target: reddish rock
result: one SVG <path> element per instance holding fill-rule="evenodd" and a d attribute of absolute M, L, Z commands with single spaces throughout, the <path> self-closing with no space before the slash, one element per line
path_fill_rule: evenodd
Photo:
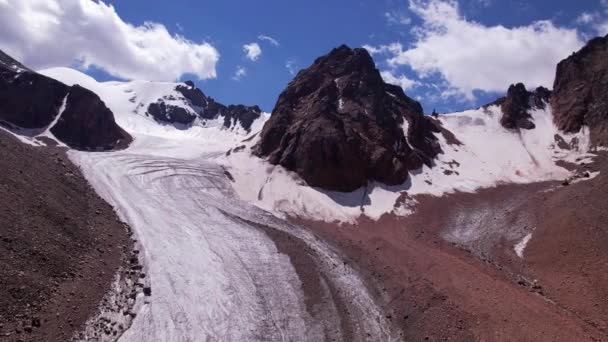
<path fill-rule="evenodd" d="M 571 133 L 577 132 L 584 126 L 589 126 L 592 142 L 596 144 L 608 145 L 608 36 L 592 39 L 583 48 L 558 64 L 551 103 L 553 108 L 555 124 L 562 130 Z"/>
<path fill-rule="evenodd" d="M 267 157 L 270 163 L 279 165 L 296 172 L 311 186 L 340 191 L 352 191 L 372 180 L 391 185 L 402 184 L 408 177 L 408 171 L 419 168 L 424 164 L 430 165 L 433 158 L 441 151 L 434 134 L 438 129 L 429 118 L 424 116 L 420 104 L 406 96 L 400 87 L 384 83 L 371 57 L 365 49 L 352 49 L 344 45 L 333 50 L 327 55 L 317 59 L 311 67 L 300 72 L 279 97 L 271 117 L 262 130 L 260 142 L 254 147 L 254 153 L 261 157 Z M 407 120 L 407 140 L 402 126 Z"/>

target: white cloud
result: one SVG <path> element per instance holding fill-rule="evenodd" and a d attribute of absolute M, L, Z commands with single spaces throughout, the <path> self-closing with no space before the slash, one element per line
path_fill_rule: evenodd
<path fill-rule="evenodd" d="M 384 81 L 387 83 L 399 86 L 405 91 L 419 84 L 417 81 L 409 79 L 404 75 L 395 76 L 393 71 L 386 70 L 381 72 L 381 75 Z"/>
<path fill-rule="evenodd" d="M 580 24 L 588 24 L 593 22 L 594 21 L 595 21 L 596 14 L 587 12 L 584 12 L 577 17 L 576 22 Z"/>
<path fill-rule="evenodd" d="M 247 71 L 245 67 L 241 66 L 237 66 L 234 74 L 232 78 L 233 80 L 238 81 L 239 81 L 247 75 Z"/>
<path fill-rule="evenodd" d="M 292 60 L 288 60 L 285 65 L 287 69 L 292 76 L 296 74 L 297 72 L 297 65 L 296 61 Z"/>
<path fill-rule="evenodd" d="M 409 25 L 411 22 L 411 18 L 401 13 L 397 12 L 385 12 L 384 15 L 389 25 Z"/>
<path fill-rule="evenodd" d="M 219 52 L 209 43 L 196 43 L 178 35 L 171 35 L 165 26 L 157 23 L 147 22 L 138 27 L 122 20 L 112 6 L 101 1 L 81 0 L 0 0 L 0 22 L 2 22 L 2 34 L 0 34 L 0 48 L 30 67 L 36 69 L 51 67 L 76 65 L 83 68 L 94 66 L 103 70 L 116 77 L 127 79 L 175 80 L 187 73 L 193 74 L 202 79 L 215 78 Z"/>
<path fill-rule="evenodd" d="M 280 44 L 277 40 L 269 36 L 265 35 L 260 35 L 259 34 L 258 39 L 262 41 L 266 41 L 270 43 L 271 45 L 275 46 L 279 46 Z"/>
<path fill-rule="evenodd" d="M 410 10 L 422 19 L 422 25 L 413 29 L 414 41 L 411 47 L 405 48 L 400 42 L 378 47 L 366 47 L 371 53 L 387 55 L 387 62 L 393 69 L 406 64 L 423 78 L 438 74 L 444 79 L 450 96 L 456 91 L 470 100 L 474 99 L 473 90 L 503 92 L 511 83 L 524 82 L 529 88 L 541 85 L 552 87 L 556 64 L 584 44 L 576 30 L 557 27 L 550 21 L 539 21 L 526 26 L 510 28 L 502 26 L 488 26 L 468 20 L 462 16 L 457 2 L 452 0 L 432 0 L 428 1 L 410 0 Z"/>
<path fill-rule="evenodd" d="M 262 53 L 262 52 L 261 48 L 259 44 L 255 42 L 251 42 L 253 43 L 243 45 L 243 50 L 246 54 L 246 57 L 252 61 L 257 61 Z"/>

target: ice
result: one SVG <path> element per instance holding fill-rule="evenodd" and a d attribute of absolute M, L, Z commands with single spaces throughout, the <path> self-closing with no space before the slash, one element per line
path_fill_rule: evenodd
<path fill-rule="evenodd" d="M 523 258 L 524 257 L 523 253 L 526 246 L 532 237 L 532 235 L 533 234 L 529 233 L 519 242 L 514 246 L 514 250 L 519 258 Z"/>
<path fill-rule="evenodd" d="M 120 341 L 316 341 L 332 339 L 345 340 L 337 300 L 347 307 L 353 321 L 353 340 L 392 340 L 393 336 L 382 310 L 371 296 L 356 271 L 350 268 L 334 250 L 301 227 L 291 224 L 260 208 L 240 199 L 235 193 L 229 175 L 227 151 L 244 144 L 247 134 L 243 128 L 228 130 L 218 123 L 181 129 L 172 125 L 161 125 L 142 114 L 138 104 L 155 99 L 174 88 L 175 84 L 143 82 L 116 82 L 98 83 L 72 70 L 55 69 L 44 72 L 70 84 L 83 84 L 95 91 L 114 112 L 117 122 L 135 138 L 133 144 L 124 151 L 101 153 L 70 151 L 69 155 L 98 193 L 115 208 L 119 216 L 132 227 L 141 246 L 146 276 L 152 290 L 150 299 L 138 298 L 136 317 Z M 311 310 L 307 307 L 301 281 L 289 257 L 281 252 L 260 225 L 282 232 L 303 242 L 316 257 L 311 267 L 321 273 L 321 301 Z M 259 131 L 269 115 L 265 114 L 252 125 L 252 130 Z M 331 285 L 338 293 L 330 291 Z"/>

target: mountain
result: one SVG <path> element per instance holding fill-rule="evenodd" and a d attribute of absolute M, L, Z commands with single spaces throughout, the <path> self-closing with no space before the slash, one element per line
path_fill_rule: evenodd
<path fill-rule="evenodd" d="M 339 341 L 432 340 L 534 340 L 569 341 L 606 340 L 608 321 L 606 204 L 608 155 L 601 143 L 605 118 L 595 108 L 603 108 L 605 66 L 602 37 L 558 66 L 559 88 L 527 90 L 524 84 L 512 84 L 503 98 L 478 109 L 426 117 L 420 104 L 407 96 L 400 88 L 384 83 L 367 51 L 341 46 L 319 58 L 294 78 L 280 95 L 271 116 L 254 106 L 222 106 L 190 82 L 99 82 L 75 69 L 55 68 L 34 73 L 5 57 L 6 72 L 20 71 L 68 88 L 62 100 L 45 104 L 62 115 L 51 116 L 42 136 L 62 135 L 72 145 L 84 137 L 65 135 L 62 124 L 78 122 L 79 114 L 104 105 L 117 124 L 134 139 L 128 147 L 108 154 L 69 149 L 67 155 L 95 190 L 133 230 L 137 243 L 128 260 L 128 273 L 137 280 L 119 284 L 101 302 L 112 305 L 115 295 L 127 296 L 127 310 L 83 312 L 78 320 L 90 315 L 80 339 L 163 340 L 335 340 Z M 64 195 L 45 201 L 45 194 L 70 193 L 74 188 L 63 188 L 73 177 L 59 165 L 28 163 L 37 148 L 3 143 L 7 175 L 0 183 L 7 214 L 18 213 L 24 218 L 11 228 L 21 247 L 8 250 L 20 257 L 7 259 L 8 266 L 27 264 L 31 243 L 41 241 L 19 236 L 49 226 L 70 229 L 63 215 L 29 219 L 28 212 L 40 203 L 58 213 L 93 210 L 69 206 Z M 30 280 L 7 275 L 13 293 L 23 293 L 33 299 Z M 107 232 L 96 233 L 98 215 L 106 215 L 104 208 L 86 217 L 87 231 L 112 238 Z M 94 239 L 84 239 L 79 247 L 101 255 L 108 250 L 106 239 L 96 248 L 88 248 Z M 585 111 L 562 111 L 554 106 L 565 103 Z M 62 179 L 48 187 L 41 185 L 51 176 Z M 34 246 L 63 248 L 61 241 Z M 44 231 L 40 235 L 43 242 L 57 235 Z M 49 168 L 36 184 L 31 177 Z M 83 131 L 104 127 L 95 121 Z M 16 302 L 26 312 L 29 299 Z M 575 95 L 587 88 L 583 103 Z M 31 144 L 36 141 L 18 134 L 20 140 Z M 87 291 L 79 289 L 74 295 L 79 298 Z M 19 192 L 12 191 L 14 182 L 19 182 Z"/>
<path fill-rule="evenodd" d="M 608 36 L 592 39 L 579 51 L 573 54 L 558 64 L 554 84 L 553 96 L 551 102 L 555 115 L 555 121 L 558 127 L 565 132 L 577 132 L 586 125 L 590 130 L 593 144 L 608 145 L 608 91 L 605 91 L 608 87 Z"/>
<path fill-rule="evenodd" d="M 491 104 L 484 106 L 486 108 L 492 105 L 499 105 L 503 113 L 501 120 L 501 124 L 508 129 L 534 129 L 535 125 L 532 119 L 531 111 L 536 109 L 545 110 L 551 96 L 551 91 L 543 87 L 539 87 L 533 92 L 529 92 L 523 83 L 518 83 L 509 87 L 505 97 L 500 98 Z"/>
<path fill-rule="evenodd" d="M 423 165 L 429 165 L 440 149 L 433 132 L 439 132 L 432 121 L 423 115 L 421 105 L 404 94 L 401 88 L 384 82 L 371 57 L 365 49 L 352 49 L 343 45 L 316 60 L 309 68 L 300 72 L 281 94 L 269 120 L 262 131 L 260 141 L 255 149 L 257 155 L 268 158 L 268 162 L 296 172 L 310 185 L 330 190 L 352 191 L 373 180 L 392 185 L 402 184 L 408 177 L 408 172 L 419 168 Z"/>
<path fill-rule="evenodd" d="M 189 134 L 202 134 L 201 138 L 213 143 L 222 143 L 220 139 L 213 139 L 213 133 L 231 137 L 246 134 L 254 128 L 254 123 L 265 119 L 264 115 L 258 106 L 233 105 L 225 106 L 217 102 L 212 98 L 207 96 L 190 81 L 184 83 L 137 81 L 120 82 L 116 81 L 104 82 L 98 82 L 90 77 L 76 70 L 68 68 L 53 68 L 40 71 L 43 75 L 60 80 L 65 83 L 71 85 L 80 84 L 98 94 L 116 116 L 116 120 L 120 126 L 131 134 L 144 133 L 151 135 L 160 135 L 184 133 Z M 234 139 L 229 138 L 223 145 Z M 218 128 L 209 130 L 204 128 Z"/>
<path fill-rule="evenodd" d="M 174 90 L 182 96 L 176 97 L 172 95 L 166 95 L 159 99 L 155 102 L 148 105 L 147 113 L 160 122 L 177 123 L 177 124 L 190 125 L 194 123 L 197 118 L 201 120 L 213 120 L 217 118 L 223 118 L 223 126 L 226 128 L 231 128 L 238 124 L 247 131 L 250 131 L 252 122 L 261 116 L 262 110 L 257 106 L 232 105 L 226 106 L 205 95 L 198 87 L 197 89 L 192 81 L 188 81 L 183 84 L 177 85 Z"/>
<path fill-rule="evenodd" d="M 4 53 L 0 50 L 0 119 L 4 125 L 31 137 L 44 136 L 46 131 L 50 131 L 58 140 L 75 149 L 88 150 L 109 150 L 127 148 L 132 138 L 115 123 L 113 114 L 99 98 L 95 93 L 78 86 L 69 87 L 62 83 L 34 72 Z"/>

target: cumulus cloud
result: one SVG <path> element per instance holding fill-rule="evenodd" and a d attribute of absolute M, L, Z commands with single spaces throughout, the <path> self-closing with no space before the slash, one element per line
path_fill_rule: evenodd
<path fill-rule="evenodd" d="M 252 61 L 257 61 L 262 53 L 262 52 L 261 48 L 259 44 L 255 42 L 251 42 L 253 43 L 243 45 L 243 50 L 246 54 L 246 57 Z"/>
<path fill-rule="evenodd" d="M 270 43 L 271 45 L 275 46 L 279 46 L 280 44 L 277 40 L 272 37 L 265 35 L 260 35 L 259 34 L 258 39 L 262 41 L 266 41 Z"/>
<path fill-rule="evenodd" d="M 388 70 L 380 72 L 384 81 L 387 83 L 399 86 L 405 91 L 419 84 L 418 82 L 410 79 L 404 75 L 396 76 L 393 71 Z"/>
<path fill-rule="evenodd" d="M 0 34 L 0 48 L 32 68 L 37 69 L 60 66 L 76 66 L 82 68 L 97 67 L 116 77 L 127 79 L 176 80 L 186 73 L 195 75 L 200 79 L 216 78 L 216 65 L 219 59 L 219 52 L 207 42 L 195 43 L 179 35 L 171 35 L 165 26 L 150 21 L 138 26 L 125 22 L 117 13 L 113 7 L 101 1 L 81 0 L 0 0 L 0 22 L 2 22 L 2 34 Z"/>
<path fill-rule="evenodd" d="M 233 80 L 238 81 L 239 81 L 247 75 L 247 71 L 245 67 L 241 66 L 237 66 L 234 74 L 232 78 Z"/>
<path fill-rule="evenodd" d="M 529 88 L 541 85 L 552 87 L 556 64 L 584 44 L 576 30 L 558 27 L 549 21 L 538 21 L 526 26 L 509 28 L 502 26 L 488 26 L 466 19 L 461 13 L 457 2 L 452 0 L 432 0 L 428 1 L 410 0 L 409 9 L 422 20 L 422 24 L 412 30 L 414 41 L 410 47 L 404 47 L 400 42 L 374 47 L 366 47 L 371 53 L 384 55 L 389 66 L 393 68 L 408 66 L 424 79 L 438 74 L 445 82 L 445 95 L 463 95 L 470 100 L 474 99 L 474 91 L 503 92 L 511 83 L 524 82 Z"/>

